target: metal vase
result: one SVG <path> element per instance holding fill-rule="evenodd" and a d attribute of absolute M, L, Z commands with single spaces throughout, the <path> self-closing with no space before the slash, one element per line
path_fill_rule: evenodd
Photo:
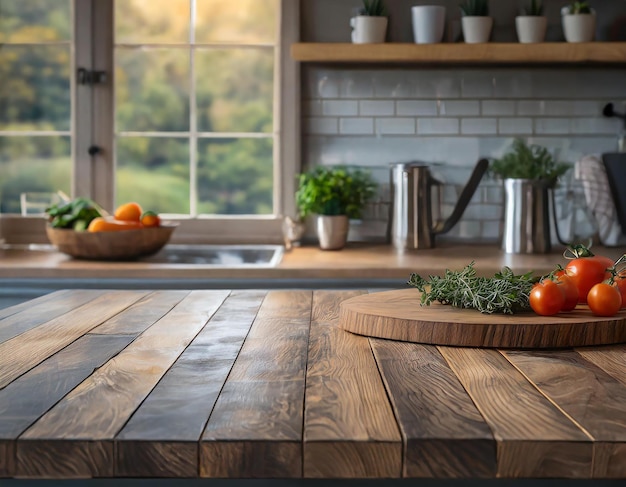
<path fill-rule="evenodd" d="M 547 253 L 551 252 L 550 225 L 550 186 L 544 181 L 521 179 L 504 179 L 504 223 L 502 243 L 503 250 L 507 253 L 529 254 L 534 253 Z"/>
<path fill-rule="evenodd" d="M 317 220 L 317 233 L 319 241 L 319 245 L 322 250 L 339 250 L 343 248 L 347 241 L 349 225 L 349 220 L 346 215 L 332 216 L 322 215 L 318 215 Z"/>

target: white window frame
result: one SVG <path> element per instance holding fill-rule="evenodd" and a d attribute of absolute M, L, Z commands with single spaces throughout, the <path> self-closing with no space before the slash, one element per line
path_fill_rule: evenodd
<path fill-rule="evenodd" d="M 205 216 L 177 219 L 179 225 L 171 241 L 177 243 L 282 243 L 282 221 L 285 216 L 296 216 L 294 197 L 296 186 L 296 176 L 301 167 L 300 130 L 300 65 L 290 57 L 290 46 L 300 38 L 299 26 L 300 2 L 296 0 L 280 0 L 278 37 L 274 78 L 274 214 L 257 216 Z M 77 85 L 72 78 L 74 140 L 72 195 L 92 198 L 107 209 L 112 210 L 114 203 L 115 162 L 113 57 L 114 0 L 74 0 L 75 52 L 72 73 L 79 67 L 108 72 L 108 81 L 103 84 L 88 86 Z M 7 241 L 17 243 L 46 242 L 45 229 L 40 218 L 3 215 L 0 221 L 0 233 Z M 88 155 L 88 149 L 92 144 L 101 148 L 101 153 L 93 157 Z"/>

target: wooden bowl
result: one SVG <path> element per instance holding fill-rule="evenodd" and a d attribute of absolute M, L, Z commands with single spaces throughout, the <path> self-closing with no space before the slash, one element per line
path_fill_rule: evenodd
<path fill-rule="evenodd" d="M 70 229 L 60 229 L 47 226 L 46 231 L 50 242 L 57 247 L 59 251 L 78 259 L 107 260 L 129 260 L 151 255 L 159 251 L 169 240 L 177 225 L 172 223 L 163 223 L 158 227 L 148 227 L 140 229 L 106 232 L 75 231 Z"/>

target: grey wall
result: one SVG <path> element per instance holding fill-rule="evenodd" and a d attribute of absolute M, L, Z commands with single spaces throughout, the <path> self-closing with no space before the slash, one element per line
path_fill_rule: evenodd
<path fill-rule="evenodd" d="M 389 198 L 388 176 L 390 163 L 420 160 L 433 165 L 437 176 L 445 182 L 442 211 L 444 216 L 450 213 L 461 187 L 476 161 L 482 157 L 499 157 L 506 151 L 515 137 L 546 146 L 561 160 L 574 164 L 583 155 L 617 150 L 617 139 L 625 131 L 620 120 L 603 118 L 602 107 L 612 101 L 618 110 L 626 111 L 626 59 L 624 66 L 599 67 L 475 66 L 426 67 L 417 65 L 387 66 L 381 65 L 303 64 L 303 165 L 308 167 L 318 164 L 351 164 L 369 167 L 381 183 L 380 195 L 367 210 L 365 221 L 353 226 L 350 240 L 384 240 Z M 485 178 L 460 223 L 444 239 L 474 242 L 498 242 L 502 226 L 502 193 L 499 182 Z M 309 42 L 350 42 L 349 18 L 361 2 L 355 0 L 302 0 L 302 40 Z M 571 171 L 558 187 L 557 196 L 562 233 L 582 235 L 593 232 L 584 204 L 580 182 Z M 392 42 L 412 42 L 410 11 L 412 5 L 431 3 L 446 5 L 448 14 L 448 42 L 458 30 L 458 1 L 421 2 L 401 0 L 387 0 L 390 17 L 388 40 Z M 597 40 L 626 36 L 626 0 L 621 0 L 595 1 L 598 18 Z M 514 18 L 522 3 L 507 1 L 491 1 L 491 12 L 495 19 L 494 41 L 515 42 Z M 547 1 L 544 8 L 550 23 L 548 40 L 562 41 L 559 10 L 567 2 Z"/>

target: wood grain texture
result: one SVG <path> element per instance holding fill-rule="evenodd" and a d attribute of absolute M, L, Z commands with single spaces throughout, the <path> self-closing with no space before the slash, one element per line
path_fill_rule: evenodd
<path fill-rule="evenodd" d="M 112 441 L 79 441 L 53 440 L 31 441 L 17 441 L 16 456 L 16 476 L 23 478 L 70 479 L 84 479 L 98 477 L 112 477 L 114 473 L 114 460 L 113 451 L 114 447 Z"/>
<path fill-rule="evenodd" d="M 117 475 L 129 477 L 195 477 L 199 475 L 198 454 L 198 441 L 228 374 L 231 369 L 265 294 L 256 292 L 238 292 L 230 295 L 207 324 L 168 371 L 116 437 Z"/>
<path fill-rule="evenodd" d="M 0 440 L 0 478 L 13 477 L 15 474 L 15 442 L 11 441 Z"/>
<path fill-rule="evenodd" d="M 130 343 L 133 337 L 123 336 L 94 336 L 86 335 L 32 369 L 0 391 L 0 439 L 9 439 L 14 440 L 41 416 L 99 367 Z"/>
<path fill-rule="evenodd" d="M 617 477 L 626 477 L 626 459 L 624 450 L 614 451 L 612 447 L 617 444 L 626 443 L 626 386 L 609 375 L 603 370 L 587 361 L 573 350 L 542 352 L 506 352 L 505 357 L 546 395 L 555 404 L 594 438 L 594 460 L 592 477 L 596 478 Z"/>
<path fill-rule="evenodd" d="M 490 427 L 498 443 L 498 477 L 526 477 L 589 478 L 591 474 L 592 458 L 592 447 L 591 438 L 547 399 L 497 351 L 493 350 L 446 347 L 438 347 L 441 353 L 459 379 Z"/>
<path fill-rule="evenodd" d="M 16 336 L 37 326 L 60 316 L 72 309 L 88 302 L 101 295 L 104 291 L 86 290 L 78 290 L 74 292 L 66 291 L 55 291 L 54 296 L 46 295 L 47 299 L 40 302 L 40 304 L 45 303 L 45 306 L 38 306 L 34 303 L 18 312 L 11 314 L 0 321 L 0 343 L 4 342 Z"/>
<path fill-rule="evenodd" d="M 76 291 L 70 290 L 57 290 L 59 291 L 54 291 L 23 302 L 0 309 L 0 320 L 17 313 L 30 309 L 34 307 L 43 305 L 46 303 L 53 303 L 62 296 L 68 294 L 72 294 Z"/>
<path fill-rule="evenodd" d="M 341 303 L 339 326 L 350 332 L 367 336 L 438 345 L 498 348 L 547 348 L 583 346 L 626 342 L 626 310 L 622 310 L 614 317 L 594 317 L 587 306 L 580 306 L 574 311 L 545 318 L 532 312 L 511 315 L 493 314 L 483 314 L 475 310 L 464 310 L 437 303 L 421 307 L 419 290 L 413 289 L 402 289 L 370 294 L 356 297 Z"/>
<path fill-rule="evenodd" d="M 83 335 L 110 317 L 122 311 L 147 294 L 146 292 L 123 291 L 111 291 L 65 314 L 53 319 L 0 344 L 0 389 L 47 358 Z"/>
<path fill-rule="evenodd" d="M 561 63 L 622 63 L 626 57 L 626 42 L 556 43 L 529 44 L 511 43 L 490 43 L 480 44 L 444 43 L 423 45 L 404 43 L 369 44 L 365 45 L 344 43 L 296 43 L 291 45 L 291 54 L 294 60 L 305 62 L 386 63 L 466 64 L 470 63 L 491 64 L 511 64 L 522 63 L 526 64 Z"/>
<path fill-rule="evenodd" d="M 316 291 L 314 295 L 313 312 L 309 345 L 304 426 L 304 476 L 308 478 L 363 478 L 374 477 L 397 478 L 402 475 L 402 446 L 400 434 L 367 338 L 346 333 L 337 327 L 339 301 L 355 296 L 355 292 Z"/>
<path fill-rule="evenodd" d="M 310 324 L 312 291 L 271 291 L 266 296 L 210 417 L 202 437 L 200 449 L 200 476 L 205 477 L 222 477 L 231 475 L 235 469 L 242 478 L 265 478 L 274 476 L 280 470 L 284 477 L 302 477 L 302 422 L 307 344 Z M 264 462 L 257 458 L 260 452 L 264 456 Z"/>
<path fill-rule="evenodd" d="M 626 364 L 624 358 L 624 347 L 618 346 L 611 347 L 599 347 L 580 349 L 576 351 L 588 361 L 593 363 L 604 370 L 615 379 L 626 385 Z"/>
<path fill-rule="evenodd" d="M 371 339 L 371 345 L 393 406 L 404 440 L 404 460 L 403 477 L 442 478 L 485 478 L 494 477 L 496 472 L 496 445 L 491 431 L 457 378 L 435 347 L 410 343 L 376 339 Z"/>
<path fill-rule="evenodd" d="M 179 291 L 170 290 L 166 291 L 157 291 L 148 295 L 121 313 L 109 319 L 105 322 L 90 331 L 93 334 L 131 335 L 135 336 L 141 333 L 146 329 L 165 315 L 184 298 L 188 295 L 190 291 Z"/>

